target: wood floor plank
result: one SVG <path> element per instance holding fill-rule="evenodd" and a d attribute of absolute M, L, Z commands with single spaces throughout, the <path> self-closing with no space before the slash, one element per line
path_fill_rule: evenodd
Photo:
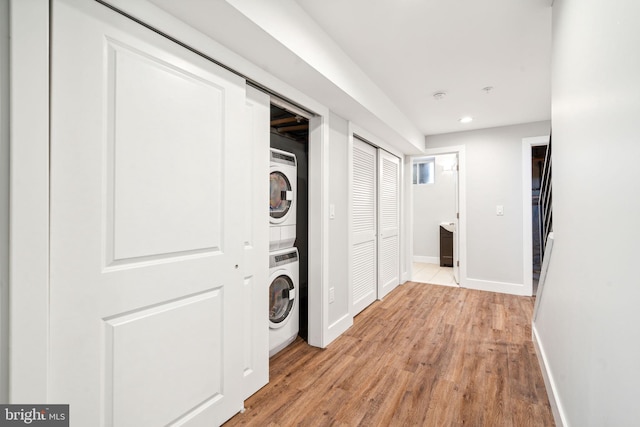
<path fill-rule="evenodd" d="M 416 374 L 407 385 L 405 392 L 398 404 L 398 408 L 394 411 L 392 421 L 390 425 L 411 425 L 415 426 L 424 425 L 429 406 L 431 402 L 435 384 L 438 378 L 438 371 L 427 367 L 420 367 Z M 416 382 L 416 378 L 422 379 Z"/>
<path fill-rule="evenodd" d="M 354 319 L 354 325 L 325 349 L 312 348 L 300 339 L 270 360 L 270 383 L 245 402 L 246 411 L 227 421 L 226 426 L 486 426 L 554 426 L 553 419 L 531 338 L 532 298 L 409 282 L 367 308 Z"/>

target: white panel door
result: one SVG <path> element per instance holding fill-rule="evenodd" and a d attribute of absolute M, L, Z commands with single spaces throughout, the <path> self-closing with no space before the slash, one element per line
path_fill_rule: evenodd
<path fill-rule="evenodd" d="M 242 126 L 246 112 L 245 81 L 93 1 L 54 0 L 52 26 L 50 311 L 48 400 L 71 405 L 73 426 L 113 426 L 218 425 L 242 409 L 243 282 L 254 274 L 243 249 L 243 198 L 247 196 L 245 131 Z"/>
<path fill-rule="evenodd" d="M 377 174 L 377 150 L 372 146 L 354 137 L 353 141 L 352 210 L 352 292 L 353 301 L 350 313 L 354 316 L 376 300 L 377 296 Z"/>
<path fill-rule="evenodd" d="M 379 180 L 379 190 L 378 194 L 379 206 L 379 221 L 378 258 L 379 265 L 378 272 L 378 298 L 381 299 L 391 291 L 400 283 L 399 254 L 399 204 L 400 200 L 399 193 L 400 189 L 399 184 L 400 162 L 399 158 L 381 149 L 378 149 L 379 164 L 378 168 Z"/>
<path fill-rule="evenodd" d="M 244 231 L 243 248 L 244 252 L 243 273 L 243 349 L 243 397 L 248 398 L 268 382 L 269 374 L 269 276 L 269 184 L 268 180 L 269 170 L 269 158 L 270 96 L 251 87 L 247 87 L 245 131 L 249 132 L 245 140 L 248 145 L 245 150 L 252 154 L 240 164 L 244 170 L 242 187 L 249 190 L 243 197 Z"/>

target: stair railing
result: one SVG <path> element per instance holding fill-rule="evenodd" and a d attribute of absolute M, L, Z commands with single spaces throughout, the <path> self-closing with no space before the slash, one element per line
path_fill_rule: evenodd
<path fill-rule="evenodd" d="M 539 215 L 539 220 L 541 259 L 542 260 L 549 233 L 553 231 L 552 187 L 552 158 L 551 154 L 552 150 L 551 137 L 550 137 L 548 146 L 546 152 L 541 180 L 540 191 L 540 196 L 538 201 Z"/>

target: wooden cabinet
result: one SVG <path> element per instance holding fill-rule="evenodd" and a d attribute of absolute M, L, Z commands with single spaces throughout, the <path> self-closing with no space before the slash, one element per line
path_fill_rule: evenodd
<path fill-rule="evenodd" d="M 440 266 L 453 267 L 453 233 L 440 226 Z"/>

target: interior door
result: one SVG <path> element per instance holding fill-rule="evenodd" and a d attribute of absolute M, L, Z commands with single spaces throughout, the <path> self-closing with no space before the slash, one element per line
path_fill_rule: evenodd
<path fill-rule="evenodd" d="M 378 299 L 381 299 L 391 291 L 400 283 L 399 254 L 399 184 L 400 162 L 399 158 L 381 149 L 378 149 L 379 164 L 378 168 L 379 180 L 378 200 L 380 205 L 378 210 L 379 222 L 378 257 L 379 266 L 378 271 Z"/>
<path fill-rule="evenodd" d="M 246 145 L 238 143 L 245 135 L 241 125 L 246 109 L 244 80 L 93 1 L 54 0 L 52 23 L 50 312 L 49 401 L 71 404 L 74 426 L 218 425 L 243 408 L 242 383 L 242 285 L 248 269 L 243 267 L 243 199 L 248 193 L 245 179 Z"/>
<path fill-rule="evenodd" d="M 267 209 L 269 186 L 266 178 L 269 173 L 269 154 L 270 96 L 251 87 L 247 87 L 245 130 L 249 133 L 244 140 L 246 151 L 252 154 L 242 163 L 245 170 L 243 188 L 249 189 L 247 193 L 250 197 L 243 197 L 244 232 L 243 247 L 244 254 L 243 271 L 243 347 L 244 358 L 243 373 L 243 398 L 248 398 L 268 382 L 269 374 L 269 312 L 268 308 L 269 274 L 269 214 Z"/>
<path fill-rule="evenodd" d="M 377 149 L 358 138 L 354 138 L 352 153 L 353 164 L 352 187 L 352 267 L 352 315 L 354 316 L 376 300 L 377 296 L 377 202 Z"/>

